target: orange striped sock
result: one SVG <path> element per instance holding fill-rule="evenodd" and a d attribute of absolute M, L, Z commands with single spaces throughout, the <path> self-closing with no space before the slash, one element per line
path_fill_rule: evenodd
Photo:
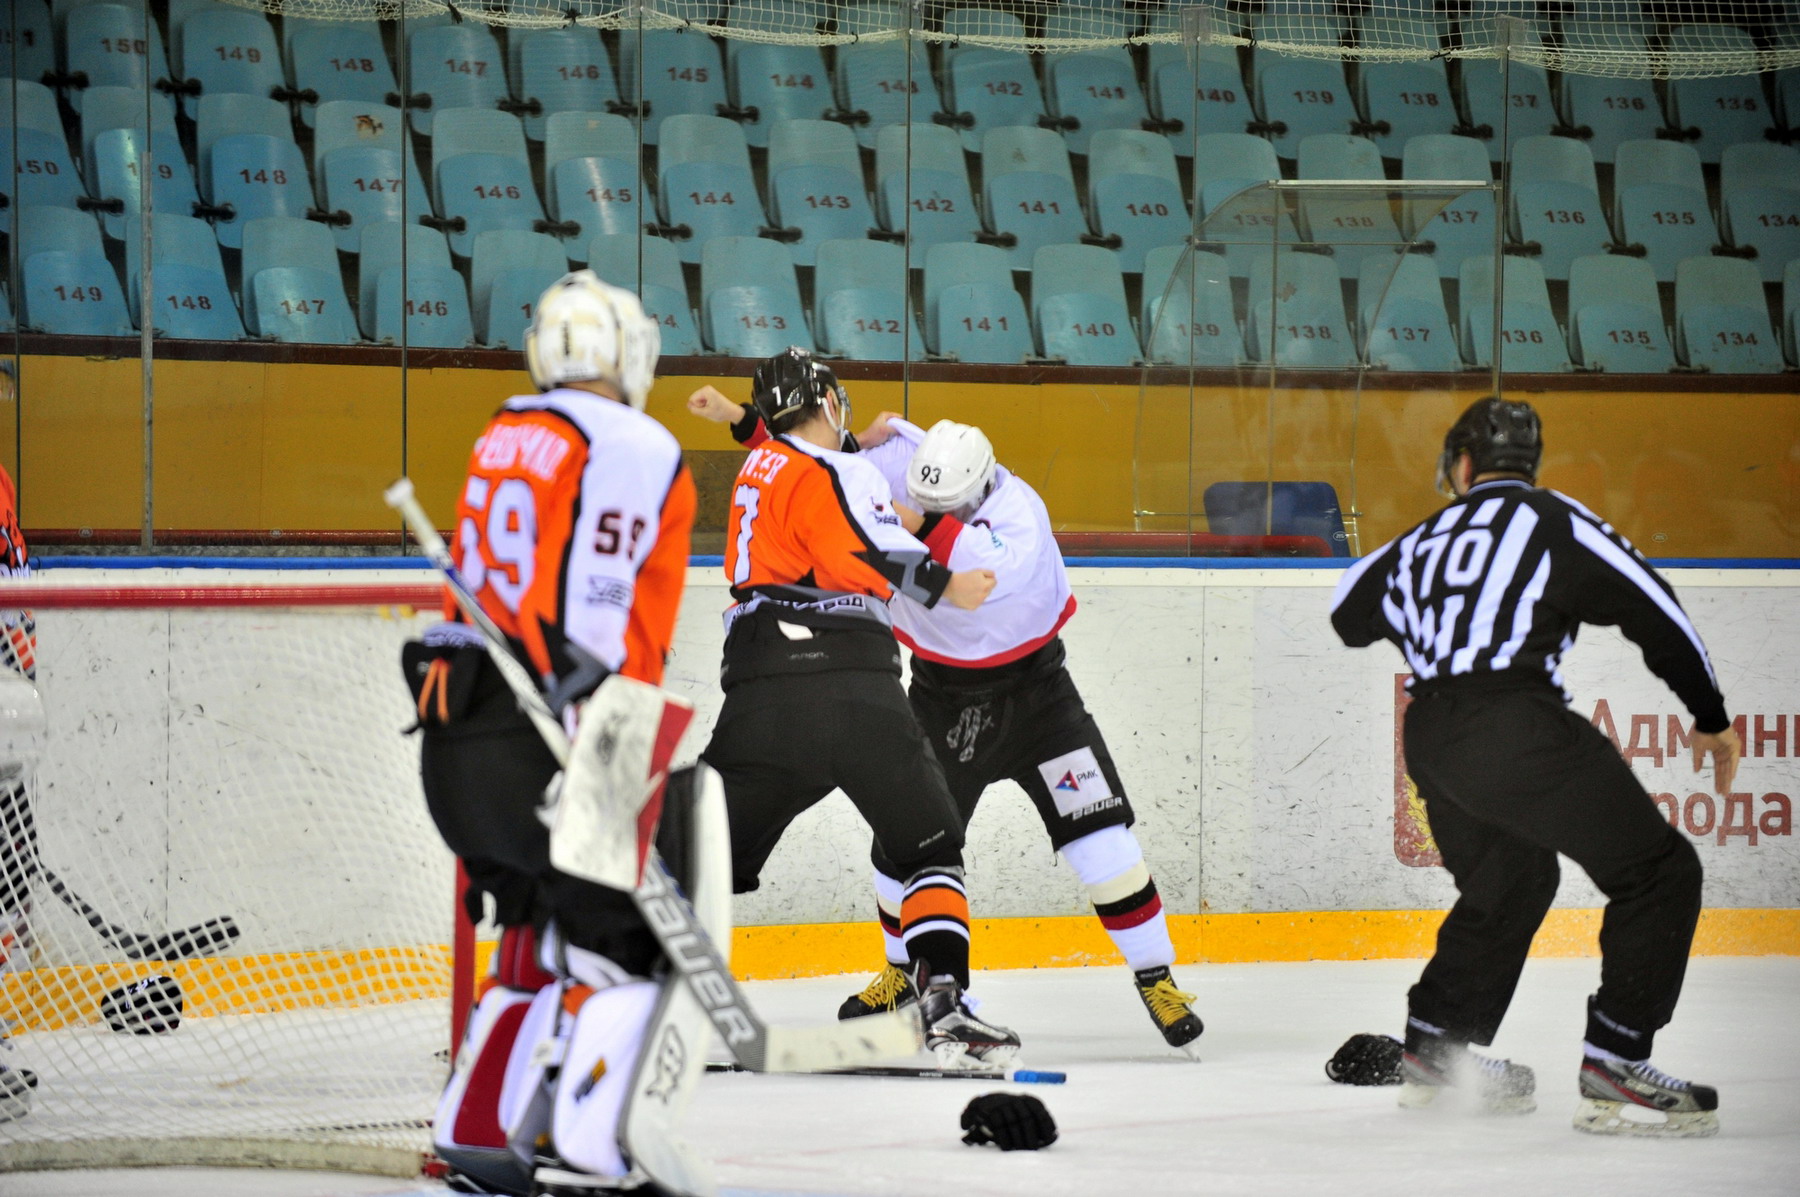
<path fill-rule="evenodd" d="M 900 936 L 910 960 L 915 964 L 922 959 L 928 962 L 931 975 L 950 974 L 960 987 L 966 989 L 969 983 L 969 912 L 961 869 L 940 869 L 922 870 L 906 882 L 901 903 Z"/>

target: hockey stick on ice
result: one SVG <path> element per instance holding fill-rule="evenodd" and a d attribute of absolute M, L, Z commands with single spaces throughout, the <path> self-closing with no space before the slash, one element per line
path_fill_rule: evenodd
<path fill-rule="evenodd" d="M 770 1027 L 755 1012 L 685 896 L 673 884 L 652 844 L 632 897 L 669 960 L 678 971 L 743 1069 L 756 1072 L 803 1072 L 857 1066 L 911 1054 L 920 1048 L 922 1040 L 916 1011 L 908 1010 L 811 1027 Z M 571 745 L 563 725 L 550 711 L 535 680 L 464 583 L 440 535 L 418 501 L 411 481 L 403 477 L 384 492 L 388 506 L 400 513 L 425 554 L 444 577 L 456 604 L 483 637 L 487 652 L 558 763 L 567 768 Z"/>
<path fill-rule="evenodd" d="M 834 1068 L 821 1071 L 818 1075 L 910 1079 L 961 1079 L 1024 1084 L 1062 1084 L 1067 1082 L 1067 1074 L 1061 1071 L 1017 1068 L 988 1068 L 946 1069 L 923 1065 L 876 1065 Z M 734 1063 L 709 1061 L 705 1067 L 708 1072 L 746 1072 L 742 1066 Z"/>
<path fill-rule="evenodd" d="M 189 927 L 172 930 L 161 935 L 133 932 L 111 923 L 63 882 L 53 871 L 39 863 L 39 871 L 54 894 L 87 922 L 101 939 L 133 960 L 178 960 L 204 955 L 227 946 L 240 937 L 241 929 L 231 916 L 221 916 Z"/>

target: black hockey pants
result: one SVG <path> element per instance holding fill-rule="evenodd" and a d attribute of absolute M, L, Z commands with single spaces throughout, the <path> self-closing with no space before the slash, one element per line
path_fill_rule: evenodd
<path fill-rule="evenodd" d="M 1405 716 L 1404 749 L 1408 771 L 1419 787 L 1436 843 L 1461 895 L 1440 928 L 1436 952 L 1410 993 L 1410 1014 L 1463 1041 L 1490 1044 L 1510 1002 L 1534 935 L 1554 898 L 1559 876 L 1557 853 L 1571 857 L 1608 898 L 1599 938 L 1604 962 L 1596 1006 L 1617 1022 L 1642 1032 L 1644 1044 L 1670 1019 L 1681 988 L 1701 899 L 1701 865 L 1693 846 L 1666 822 L 1613 745 L 1547 687 L 1516 689 L 1451 684 L 1416 696 Z"/>

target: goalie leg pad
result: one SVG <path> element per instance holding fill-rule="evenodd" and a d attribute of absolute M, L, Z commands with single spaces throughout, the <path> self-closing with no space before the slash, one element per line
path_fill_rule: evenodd
<path fill-rule="evenodd" d="M 659 1188 L 680 1197 L 709 1197 L 717 1190 L 709 1163 L 695 1155 L 677 1132 L 704 1068 L 704 1052 L 713 1035 L 709 1017 L 689 987 L 672 977 L 664 983 L 656 1009 L 648 1027 L 623 1119 L 621 1141 L 627 1159 Z M 728 865 L 719 880 L 728 895 L 730 881 Z"/>
<path fill-rule="evenodd" d="M 551 1095 L 565 1046 L 568 1020 L 563 1012 L 564 985 L 550 985 L 533 995 L 520 1025 L 508 1059 L 498 1107 L 499 1120 L 506 1133 L 507 1145 L 528 1174 L 541 1142 L 549 1135 L 551 1115 Z"/>
<path fill-rule="evenodd" d="M 640 981 L 594 991 L 582 1004 L 574 1018 L 555 1091 L 550 1137 L 560 1160 L 575 1169 L 597 1177 L 624 1178 L 631 1170 L 621 1147 L 620 1130 L 647 1027 L 657 1007 L 661 988 L 656 982 Z"/>
<path fill-rule="evenodd" d="M 702 761 L 693 766 L 675 771 L 669 778 L 657 840 L 658 850 L 680 889 L 687 895 L 703 927 L 723 955 L 729 953 L 731 925 L 731 842 L 723 783 L 718 773 Z"/>
<path fill-rule="evenodd" d="M 521 1030 L 533 1000 L 533 994 L 495 984 L 483 995 L 471 1019 L 450 1080 L 440 1099 L 434 1120 L 434 1150 L 448 1165 L 496 1191 L 523 1194 L 530 1190 L 530 1172 L 510 1149 L 501 1114 L 501 1097 L 508 1075 L 526 1063 L 514 1057 Z"/>

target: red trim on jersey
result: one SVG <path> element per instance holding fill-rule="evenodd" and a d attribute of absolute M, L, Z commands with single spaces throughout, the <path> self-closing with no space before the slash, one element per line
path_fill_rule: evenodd
<path fill-rule="evenodd" d="M 956 538 L 967 525 L 953 515 L 945 514 L 940 516 L 933 527 L 923 540 L 933 559 L 948 568 Z"/>
<path fill-rule="evenodd" d="M 1151 900 L 1144 905 L 1124 914 L 1108 916 L 1104 914 L 1098 917 L 1107 931 L 1121 931 L 1136 927 L 1151 920 L 1162 912 L 1162 903 L 1159 895 L 1153 894 Z"/>
<path fill-rule="evenodd" d="M 897 638 L 917 656 L 937 664 L 962 668 L 990 668 L 1007 664 L 1025 657 L 1041 648 L 1058 635 L 1061 629 L 1076 611 L 1077 602 L 1072 593 L 1052 628 L 1042 635 L 1012 648 L 985 658 L 973 660 L 964 660 L 947 657 L 919 647 L 906 632 L 897 625 L 894 630 Z"/>

